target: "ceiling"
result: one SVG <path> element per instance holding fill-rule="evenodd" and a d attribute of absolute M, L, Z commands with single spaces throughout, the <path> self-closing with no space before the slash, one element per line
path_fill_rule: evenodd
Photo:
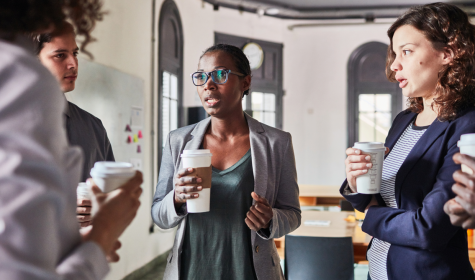
<path fill-rule="evenodd" d="M 355 19 L 362 18 L 371 21 L 377 18 L 394 18 L 399 16 L 410 7 L 416 5 L 421 5 L 434 2 L 425 0 L 400 0 L 396 1 L 390 0 L 290 0 L 202 0 L 213 5 L 216 11 L 220 7 L 225 7 L 270 16 L 287 19 Z M 444 2 L 455 4 L 467 12 L 470 16 L 475 16 L 475 0 L 438 0 Z"/>

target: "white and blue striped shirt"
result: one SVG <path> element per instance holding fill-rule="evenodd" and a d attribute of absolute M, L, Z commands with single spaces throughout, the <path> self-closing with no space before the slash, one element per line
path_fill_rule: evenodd
<path fill-rule="evenodd" d="M 382 197 L 388 207 L 398 208 L 395 196 L 395 184 L 396 176 L 401 166 L 412 149 L 429 126 L 421 127 L 414 126 L 412 122 L 402 134 L 393 148 L 383 163 L 381 194 Z M 388 280 L 387 267 L 387 256 L 391 244 L 373 237 L 372 245 L 367 253 L 369 264 L 369 272 L 372 280 Z"/>

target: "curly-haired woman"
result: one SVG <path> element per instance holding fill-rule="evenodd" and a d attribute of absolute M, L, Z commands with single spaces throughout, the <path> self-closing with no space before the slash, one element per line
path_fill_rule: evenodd
<path fill-rule="evenodd" d="M 454 182 L 452 174 L 461 167 L 453 162 L 452 157 L 458 151 L 457 142 L 462 134 L 475 132 L 475 64 L 475 29 L 464 12 L 455 6 L 441 2 L 412 8 L 397 19 L 388 31 L 390 42 L 387 59 L 387 75 L 390 80 L 397 81 L 408 99 L 409 107 L 395 118 L 384 145 L 390 149 L 383 163 L 383 176 L 380 195 L 357 194 L 356 177 L 367 172 L 372 165 L 370 156 L 364 156 L 360 150 L 347 148 L 346 171 L 347 178 L 340 191 L 359 211 L 367 211 L 362 230 L 374 237 L 368 249 L 369 273 L 368 279 L 475 279 L 468 257 L 466 232 L 462 228 L 453 226 L 443 210 L 443 204 L 454 196 L 451 188 Z"/>

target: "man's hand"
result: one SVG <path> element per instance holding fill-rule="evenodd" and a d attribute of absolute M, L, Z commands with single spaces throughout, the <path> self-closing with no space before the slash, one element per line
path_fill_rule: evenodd
<path fill-rule="evenodd" d="M 251 195 L 256 202 L 250 209 L 247 213 L 247 218 L 246 216 L 245 222 L 251 230 L 256 231 L 256 232 L 260 230 L 269 228 L 270 222 L 273 216 L 273 212 L 271 207 L 266 199 L 258 195 L 254 192 L 252 192 Z"/>
<path fill-rule="evenodd" d="M 90 226 L 92 222 L 91 219 L 91 201 L 86 199 L 77 199 L 77 219 L 79 223 L 81 228 L 84 227 Z"/>
<path fill-rule="evenodd" d="M 136 171 L 136 175 L 123 185 L 117 189 L 108 193 L 104 193 L 93 183 L 92 179 L 88 179 L 88 183 L 92 185 L 91 190 L 93 194 L 93 200 L 92 200 L 94 216 L 94 226 L 86 239 L 96 242 L 102 248 L 106 255 L 118 246 L 116 242 L 120 236 L 134 218 L 140 205 L 140 197 L 142 190 L 141 185 L 143 181 L 142 172 Z"/>

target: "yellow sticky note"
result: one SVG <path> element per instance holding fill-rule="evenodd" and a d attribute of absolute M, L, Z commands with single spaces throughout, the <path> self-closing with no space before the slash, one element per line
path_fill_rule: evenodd
<path fill-rule="evenodd" d="M 138 141 L 138 136 L 136 135 L 134 135 L 133 139 L 134 143 L 137 143 Z"/>

